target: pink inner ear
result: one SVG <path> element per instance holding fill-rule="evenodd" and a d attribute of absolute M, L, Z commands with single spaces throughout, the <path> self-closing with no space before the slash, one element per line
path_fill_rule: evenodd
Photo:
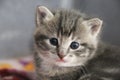
<path fill-rule="evenodd" d="M 93 32 L 96 32 L 98 29 L 98 25 L 93 25 L 91 28 Z"/>
<path fill-rule="evenodd" d="M 43 18 L 47 15 L 46 14 L 45 12 L 40 12 L 41 17 Z"/>

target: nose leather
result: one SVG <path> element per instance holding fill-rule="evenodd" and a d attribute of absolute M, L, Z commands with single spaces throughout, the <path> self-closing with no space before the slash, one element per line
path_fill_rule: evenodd
<path fill-rule="evenodd" d="M 64 53 L 59 53 L 57 54 L 60 59 L 63 59 L 65 57 Z"/>

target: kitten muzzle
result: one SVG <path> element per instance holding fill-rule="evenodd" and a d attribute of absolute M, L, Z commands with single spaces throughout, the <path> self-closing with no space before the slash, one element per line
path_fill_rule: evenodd
<path fill-rule="evenodd" d="M 62 53 L 57 53 L 58 56 L 62 61 L 65 56 L 63 53 Z"/>

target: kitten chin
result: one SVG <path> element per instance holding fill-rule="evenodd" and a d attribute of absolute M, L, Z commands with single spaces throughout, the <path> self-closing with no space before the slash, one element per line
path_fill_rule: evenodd
<path fill-rule="evenodd" d="M 58 75 L 65 74 L 66 74 L 76 70 L 77 68 L 78 70 L 78 65 L 77 67 L 75 66 L 76 67 L 71 66 L 73 67 L 69 66 L 65 66 L 68 64 L 63 61 L 56 60 L 58 61 L 54 60 L 56 61 L 50 59 L 46 60 L 43 60 L 43 58 L 41 58 L 41 62 L 42 61 L 39 68 L 37 70 L 38 73 L 45 76 L 45 75 L 48 76 L 54 76 L 60 74 Z M 45 57 L 45 59 L 46 59 L 46 58 Z M 64 64 L 64 65 L 63 66 L 63 64 Z"/>
<path fill-rule="evenodd" d="M 78 65 L 77 63 L 74 65 L 71 63 L 60 60 L 59 58 L 54 55 L 52 53 L 49 57 L 48 55 L 46 56 L 41 55 L 41 53 L 40 53 L 37 52 L 35 56 L 36 56 L 40 59 L 41 59 L 39 63 L 40 63 L 39 67 L 36 67 L 37 71 L 37 73 L 41 75 L 47 76 L 51 77 L 49 76 L 54 76 L 59 75 L 71 73 L 77 70 L 78 69 L 80 69 L 81 65 L 80 64 Z M 51 55 L 52 58 L 50 58 Z M 42 53 L 42 55 L 43 54 L 45 53 Z M 52 57 L 54 56 L 54 58 Z"/>
<path fill-rule="evenodd" d="M 73 59 L 73 55 L 71 59 L 71 55 L 67 54 L 69 55 L 67 55 L 62 59 L 61 59 L 57 56 L 56 55 L 51 53 L 52 52 L 46 51 L 42 51 L 42 53 L 40 53 L 38 52 L 39 59 L 40 57 L 42 61 L 41 63 L 43 63 L 41 64 L 47 66 L 55 68 L 53 67 L 57 67 L 60 68 L 67 67 L 65 68 L 70 67 L 83 66 L 86 62 L 88 59 L 83 57 L 84 58 L 80 57 L 82 58 L 77 58 L 75 55 Z"/>

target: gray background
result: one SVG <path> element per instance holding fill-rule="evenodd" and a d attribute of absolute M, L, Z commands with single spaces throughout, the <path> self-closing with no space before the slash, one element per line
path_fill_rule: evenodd
<path fill-rule="evenodd" d="M 28 55 L 32 53 L 33 34 L 33 33 L 35 26 L 34 17 L 35 19 L 35 9 L 37 5 L 43 5 L 48 7 L 51 9 L 61 8 L 72 9 L 78 9 L 82 11 L 80 12 L 84 12 L 86 13 L 100 18 L 104 21 L 104 25 L 103 29 L 102 38 L 105 42 L 110 43 L 116 45 L 120 45 L 120 0 L 0 0 L 0 58 L 4 58 L 13 57 L 19 56 Z"/>

